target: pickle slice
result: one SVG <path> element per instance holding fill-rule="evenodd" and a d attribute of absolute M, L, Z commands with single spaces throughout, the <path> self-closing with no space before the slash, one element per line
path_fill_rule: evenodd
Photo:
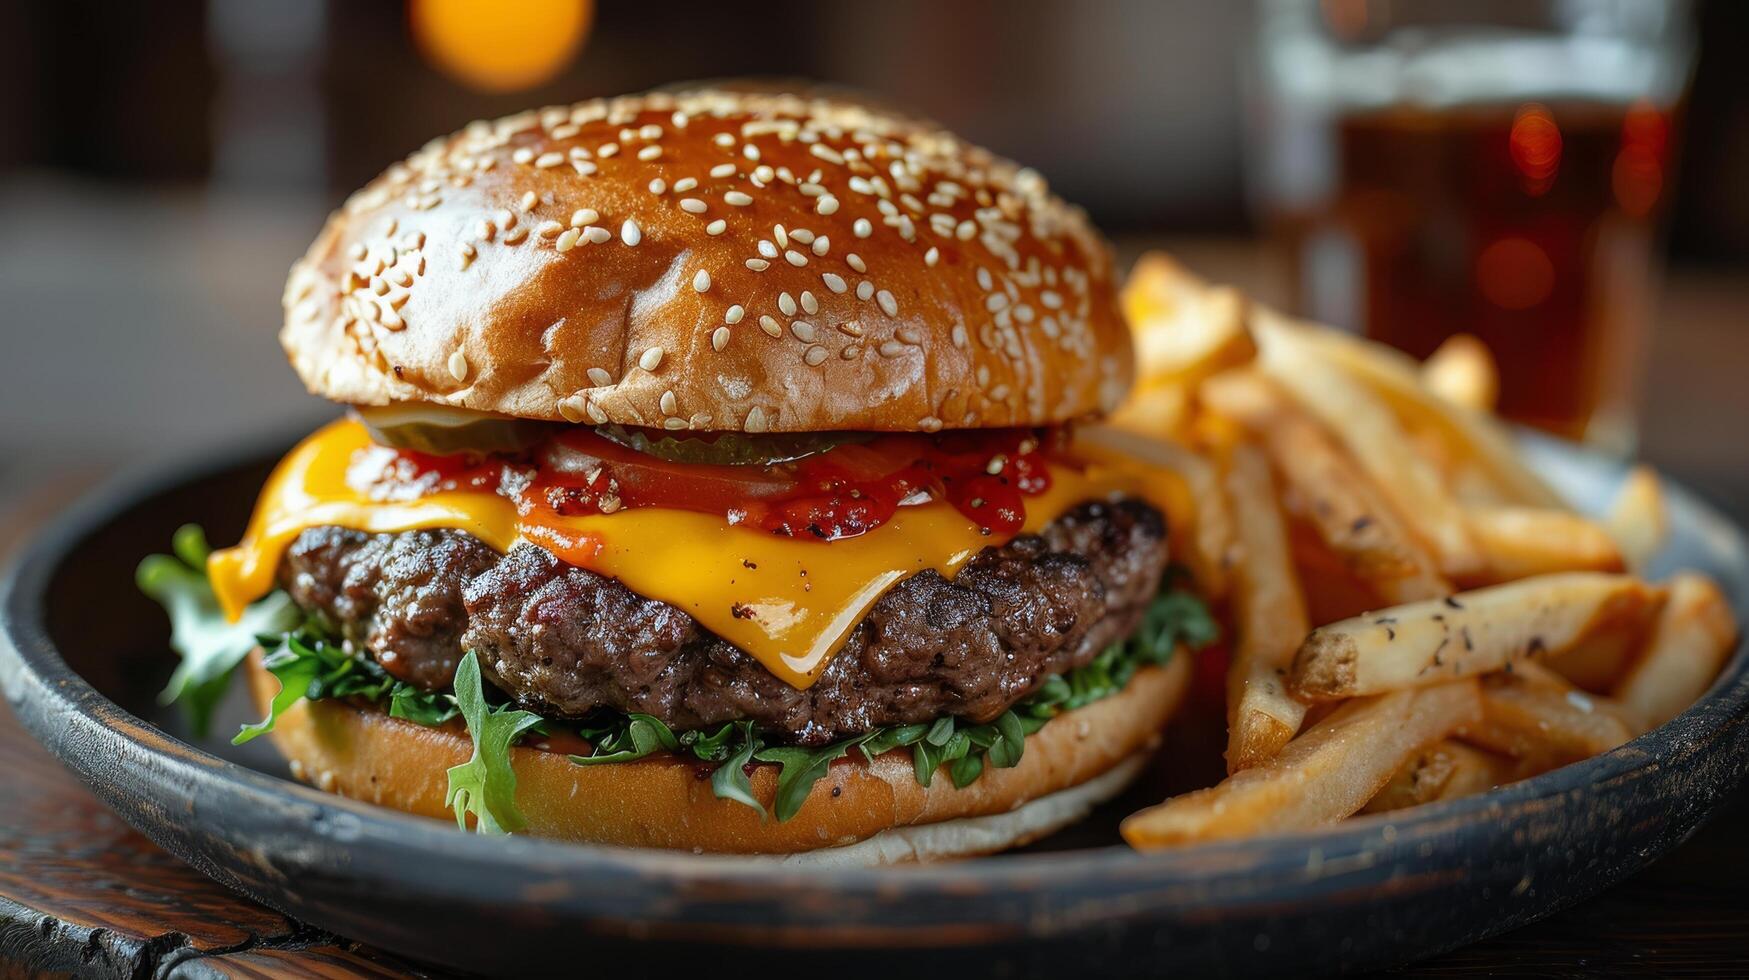
<path fill-rule="evenodd" d="M 609 441 L 665 461 L 680 463 L 720 465 L 771 465 L 794 461 L 843 445 L 866 442 L 874 436 L 871 432 L 839 432 L 756 434 L 726 432 L 703 435 L 676 436 L 666 432 L 610 424 L 597 427 L 595 431 Z"/>
<path fill-rule="evenodd" d="M 435 455 L 516 452 L 536 444 L 561 427 L 557 424 L 437 405 L 421 404 L 398 404 L 387 406 L 354 406 L 350 411 L 367 429 L 372 439 L 381 445 Z"/>

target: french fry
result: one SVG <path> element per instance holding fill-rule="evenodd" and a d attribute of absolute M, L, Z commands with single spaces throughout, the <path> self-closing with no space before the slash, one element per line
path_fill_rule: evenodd
<path fill-rule="evenodd" d="M 1176 797 L 1130 816 L 1120 827 L 1125 840 L 1138 849 L 1166 848 L 1212 840 L 1311 829 L 1353 814 L 1370 801 L 1414 753 L 1480 718 L 1479 690 L 1473 680 L 1403 692 L 1349 702 L 1293 741 L 1269 761 L 1231 776 L 1216 786 Z"/>
<path fill-rule="evenodd" d="M 1626 712 L 1609 700 L 1580 692 L 1554 672 L 1495 674 L 1484 679 L 1481 688 L 1482 714 L 1479 721 L 1458 731 L 1459 736 L 1470 743 L 1523 760 L 1540 769 L 1553 768 L 1611 750 L 1639 734 Z"/>
<path fill-rule="evenodd" d="M 1485 344 L 1471 334 L 1458 334 L 1447 338 L 1421 366 L 1422 381 L 1430 391 L 1451 403 L 1476 412 L 1491 412 L 1496 404 L 1499 387 L 1498 370 L 1492 355 Z"/>
<path fill-rule="evenodd" d="M 1227 682 L 1229 741 L 1226 757 L 1229 774 L 1255 766 L 1275 756 L 1297 733 L 1305 714 L 1305 705 L 1286 692 L 1285 673 L 1309 626 L 1305 603 L 1295 579 L 1285 523 L 1277 505 L 1268 463 L 1255 447 L 1235 447 L 1223 479 L 1237 533 L 1240 560 L 1235 564 L 1230 584 L 1236 636 Z"/>
<path fill-rule="evenodd" d="M 1432 429 L 1484 470 L 1502 500 L 1531 506 L 1564 507 L 1558 495 L 1523 463 L 1508 433 L 1492 417 L 1453 404 L 1429 391 L 1421 381 L 1417 363 L 1394 350 L 1331 330 L 1300 323 L 1258 304 L 1249 305 L 1248 323 L 1254 335 L 1263 346 L 1283 336 L 1295 337 L 1316 348 L 1326 358 L 1385 398 L 1410 429 Z"/>
<path fill-rule="evenodd" d="M 1273 334 L 1261 360 L 1265 371 L 1339 441 L 1412 531 L 1430 548 L 1444 576 L 1469 577 L 1479 573 L 1484 562 L 1472 539 L 1460 507 L 1434 463 L 1422 455 L 1389 408 L 1366 387 L 1354 383 L 1344 372 L 1328 363 L 1296 333 Z"/>
<path fill-rule="evenodd" d="M 1734 647 L 1738 629 L 1727 600 L 1716 584 L 1701 574 L 1685 573 L 1673 576 L 1668 583 L 1669 595 L 1643 655 L 1616 687 L 1613 696 L 1648 729 L 1661 726 L 1690 706 L 1711 684 Z"/>
<path fill-rule="evenodd" d="M 1167 502 L 1166 510 L 1172 533 L 1189 535 L 1172 543 L 1183 546 L 1184 561 L 1204 598 L 1217 599 L 1226 597 L 1228 570 L 1233 562 L 1233 521 L 1227 513 L 1226 497 L 1221 492 L 1220 475 L 1208 459 L 1173 442 L 1136 434 L 1108 425 L 1082 425 L 1075 428 L 1075 445 L 1090 456 L 1124 466 L 1140 465 L 1153 477 L 1177 483 L 1178 500 Z"/>
<path fill-rule="evenodd" d="M 1522 778 L 1522 766 L 1513 759 L 1448 738 L 1431 746 L 1412 757 L 1363 809 L 1363 813 L 1385 812 L 1428 803 L 1474 795 Z"/>
<path fill-rule="evenodd" d="M 1655 471 L 1643 464 L 1632 469 L 1619 490 L 1607 519 L 1608 532 L 1614 537 L 1629 567 L 1636 571 L 1643 571 L 1662 548 L 1668 534 L 1668 517 L 1661 483 Z"/>
<path fill-rule="evenodd" d="M 1587 637 L 1610 630 L 1643 628 L 1663 602 L 1663 589 L 1628 576 L 1581 572 L 1536 577 L 1433 600 L 1411 603 L 1314 629 L 1297 652 L 1290 675 L 1290 690 L 1305 699 L 1320 700 L 1370 695 L 1497 671 L 1518 660 L 1563 652 Z"/>
<path fill-rule="evenodd" d="M 1145 385 L 1170 384 L 1188 386 L 1216 372 L 1250 361 L 1257 350 L 1243 320 L 1244 299 L 1231 287 L 1214 287 L 1194 276 L 1166 254 L 1152 251 L 1139 258 L 1122 292 L 1121 303 L 1130 326 L 1135 349 L 1138 379 Z"/>
<path fill-rule="evenodd" d="M 1110 424 L 1145 435 L 1180 441 L 1192 418 L 1191 389 L 1177 384 L 1160 385 L 1138 385 L 1110 416 Z"/>
<path fill-rule="evenodd" d="M 1235 420 L 1262 438 L 1262 445 L 1286 483 L 1285 504 L 1309 522 L 1328 546 L 1356 576 L 1367 582 L 1384 602 L 1396 604 L 1450 593 L 1452 587 L 1438 572 L 1430 555 L 1408 533 L 1395 513 L 1348 457 L 1318 425 L 1300 413 L 1268 379 L 1249 372 L 1229 372 L 1203 383 L 1201 396 L 1212 409 Z"/>
<path fill-rule="evenodd" d="M 1469 528 L 1484 557 L 1485 581 L 1496 583 L 1565 571 L 1621 572 L 1625 568 L 1621 553 L 1611 535 L 1600 525 L 1572 512 L 1545 508 L 1506 506 L 1468 509 L 1467 518 Z"/>

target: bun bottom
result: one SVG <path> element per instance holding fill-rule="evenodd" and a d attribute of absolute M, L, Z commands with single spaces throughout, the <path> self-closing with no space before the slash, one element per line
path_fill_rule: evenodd
<path fill-rule="evenodd" d="M 1164 666 L 1144 669 L 1118 694 L 1057 717 L 1027 739 L 1021 763 L 1009 769 L 987 768 L 978 780 L 960 790 L 941 772 L 928 788 L 917 784 L 909 751 L 889 751 L 869 763 L 859 756 L 835 761 L 794 817 L 782 823 L 711 793 L 709 765 L 669 753 L 607 766 L 574 766 L 563 753 L 519 745 L 510 751 L 518 780 L 516 798 L 532 835 L 590 843 L 736 854 L 786 855 L 789 862 L 850 865 L 923 861 L 990 853 L 1037 839 L 1082 817 L 1098 803 L 1118 793 L 1137 773 L 1184 695 L 1191 659 L 1181 654 Z M 448 769 L 471 757 L 471 742 L 458 724 L 432 728 L 340 701 L 301 701 L 281 716 L 271 737 L 296 777 L 340 795 L 434 818 L 454 819 L 444 802 Z M 261 667 L 258 653 L 248 660 L 247 676 L 254 700 L 264 712 L 279 682 Z M 757 765 L 750 777 L 754 793 L 769 808 L 775 795 L 777 765 Z"/>

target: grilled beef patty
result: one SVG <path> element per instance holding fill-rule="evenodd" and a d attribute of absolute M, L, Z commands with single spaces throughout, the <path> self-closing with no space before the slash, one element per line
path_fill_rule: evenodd
<path fill-rule="evenodd" d="M 806 745 L 819 745 L 881 726 L 929 721 L 950 714 L 987 722 L 1033 691 L 1040 681 L 1083 664 L 1133 631 L 1160 582 L 1167 560 L 1162 515 L 1143 502 L 1128 500 L 1080 505 L 1043 529 L 980 553 L 951 580 L 927 570 L 897 584 L 876 603 L 812 687 L 797 691 L 676 607 L 636 594 L 615 580 L 561 562 L 542 548 L 521 544 L 504 556 L 461 531 L 425 530 L 375 535 L 328 526 L 307 530 L 286 551 L 278 580 L 300 606 L 316 614 L 396 676 L 427 690 L 447 686 L 463 650 L 476 650 L 489 679 L 519 703 L 548 717 L 577 718 L 598 707 L 652 714 L 678 731 L 749 718 L 761 729 Z"/>

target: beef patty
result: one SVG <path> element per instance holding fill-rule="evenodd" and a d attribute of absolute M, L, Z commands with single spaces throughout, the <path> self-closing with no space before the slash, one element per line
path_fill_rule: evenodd
<path fill-rule="evenodd" d="M 424 530 L 376 535 L 333 527 L 305 530 L 285 553 L 278 580 L 295 600 L 403 680 L 429 690 L 447 686 L 463 650 L 476 650 L 489 679 L 519 703 L 548 717 L 577 718 L 599 707 L 652 714 L 678 731 L 747 718 L 774 735 L 812 746 L 887 725 L 923 722 L 950 714 L 981 722 L 995 718 L 1049 677 L 1083 664 L 1133 631 L 1159 585 L 1166 563 L 1164 520 L 1151 506 L 1130 499 L 1081 505 L 1040 530 L 978 553 L 951 581 L 930 570 L 898 583 L 874 605 L 812 687 L 798 691 L 676 607 L 636 594 L 615 580 L 561 562 L 542 548 L 521 544 L 504 556 L 462 531 Z"/>

